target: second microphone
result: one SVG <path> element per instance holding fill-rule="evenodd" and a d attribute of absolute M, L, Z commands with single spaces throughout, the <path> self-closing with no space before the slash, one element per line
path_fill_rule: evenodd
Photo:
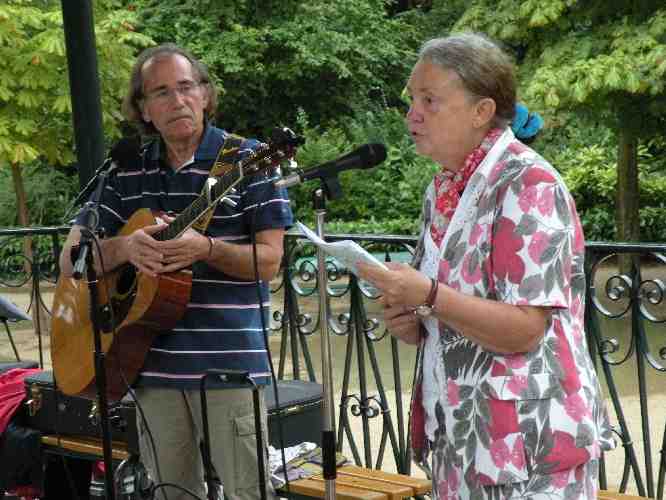
<path fill-rule="evenodd" d="M 275 182 L 275 186 L 288 188 L 295 185 L 314 179 L 323 179 L 337 176 L 340 172 L 351 169 L 366 169 L 374 167 L 386 159 L 386 147 L 382 144 L 378 143 L 362 145 L 353 151 L 337 159 L 309 169 L 306 171 L 299 171 Z"/>

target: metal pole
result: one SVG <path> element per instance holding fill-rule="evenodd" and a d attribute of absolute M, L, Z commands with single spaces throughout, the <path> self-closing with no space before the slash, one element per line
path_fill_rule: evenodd
<path fill-rule="evenodd" d="M 322 448 L 323 475 L 325 482 L 325 500 L 335 500 L 336 459 L 335 432 L 335 418 L 332 379 L 332 364 L 329 332 L 328 327 L 327 278 L 327 274 L 324 251 L 319 247 L 317 251 L 318 271 L 318 284 L 320 308 L 319 313 L 319 322 L 321 329 L 321 345 L 322 367 L 323 397 Z M 326 210 L 324 189 L 318 188 L 313 194 L 313 205 L 315 212 L 317 233 L 323 240 L 324 234 L 324 226 Z"/>
<path fill-rule="evenodd" d="M 104 137 L 102 123 L 102 114 L 92 7 L 91 0 L 61 0 L 67 56 L 75 138 L 79 173 L 80 186 L 83 187 L 92 176 L 97 166 L 102 164 L 104 157 Z"/>

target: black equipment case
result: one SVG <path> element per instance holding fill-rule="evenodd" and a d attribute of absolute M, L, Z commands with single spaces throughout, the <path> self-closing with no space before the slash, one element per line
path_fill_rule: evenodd
<path fill-rule="evenodd" d="M 26 409 L 26 425 L 41 431 L 45 434 L 50 434 L 60 436 L 77 436 L 102 438 L 101 425 L 99 421 L 99 413 L 96 409 L 95 402 L 81 397 L 65 395 L 54 389 L 54 379 L 51 371 L 41 371 L 25 378 L 24 382 L 27 396 Z M 126 396 L 123 400 L 112 405 L 109 409 L 111 428 L 112 440 L 126 443 L 130 452 L 138 454 L 138 435 L 136 426 L 135 409 L 133 402 Z"/>
<path fill-rule="evenodd" d="M 268 413 L 268 423 L 269 443 L 276 448 L 281 448 L 280 439 L 280 425 L 282 428 L 284 447 L 292 446 L 306 441 L 315 443 L 321 447 L 323 399 L 323 386 L 317 383 L 297 380 L 279 380 L 277 383 L 280 411 L 276 408 L 273 385 L 266 386 L 265 391 L 266 402 Z"/>
<path fill-rule="evenodd" d="M 94 401 L 76 396 L 67 396 L 54 389 L 53 375 L 51 371 L 41 371 L 25 378 L 25 384 L 27 396 L 26 409 L 26 425 L 47 434 L 66 436 L 80 436 L 101 438 L 101 429 L 93 407 Z M 276 448 L 281 448 L 279 426 L 281 421 L 285 448 L 307 440 L 321 445 L 322 415 L 322 385 L 313 382 L 290 380 L 278 381 L 278 395 L 281 411 L 276 410 L 272 385 L 265 388 L 266 401 L 268 412 L 269 442 Z M 110 411 L 112 435 L 112 440 L 127 443 L 128 451 L 138 454 L 139 450 L 134 403 L 128 395 L 121 401 L 111 406 Z"/>

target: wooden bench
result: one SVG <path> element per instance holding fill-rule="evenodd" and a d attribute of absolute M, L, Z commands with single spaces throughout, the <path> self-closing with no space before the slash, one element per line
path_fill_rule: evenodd
<path fill-rule="evenodd" d="M 404 498 L 427 494 L 431 491 L 431 481 L 429 480 L 350 465 L 347 465 L 337 469 L 337 477 L 335 481 L 335 488 L 336 498 L 342 500 L 399 500 Z M 296 499 L 301 497 L 312 498 L 325 498 L 325 481 L 321 475 L 316 475 L 309 478 L 289 482 L 290 489 L 287 493 L 283 488 L 278 494 Z"/>
<path fill-rule="evenodd" d="M 603 490 L 598 492 L 597 500 L 645 500 L 648 498 L 646 497 L 637 496 L 625 494 Z"/>
<path fill-rule="evenodd" d="M 43 435 L 41 440 L 47 451 L 58 453 L 68 453 L 72 455 L 96 459 L 103 459 L 103 448 L 101 439 L 78 436 L 67 436 Z M 113 460 L 121 461 L 130 457 L 130 454 L 125 443 L 113 441 L 112 444 L 112 456 Z"/>

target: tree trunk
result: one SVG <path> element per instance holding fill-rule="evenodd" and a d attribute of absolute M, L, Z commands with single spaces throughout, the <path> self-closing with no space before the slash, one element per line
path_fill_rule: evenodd
<path fill-rule="evenodd" d="M 636 135 L 630 130 L 622 128 L 619 132 L 618 149 L 618 179 L 616 203 L 616 236 L 619 241 L 639 241 L 640 236 L 639 215 L 639 194 L 637 152 L 638 141 Z"/>
<path fill-rule="evenodd" d="M 29 214 L 27 204 L 27 200 L 20 166 L 16 163 L 12 163 L 11 168 L 14 190 L 16 195 L 18 222 L 21 227 L 30 227 Z M 40 306 L 38 290 L 34 290 L 34 281 L 30 281 L 32 302 L 31 310 L 33 323 L 36 334 L 38 328 L 44 333 L 48 333 L 49 320 L 46 311 Z M 33 269 L 32 264 L 34 261 L 32 238 L 26 237 L 23 240 L 23 254 L 27 260 L 24 270 L 29 276 L 33 273 L 39 273 L 39 269 Z"/>
<path fill-rule="evenodd" d="M 616 240 L 622 242 L 637 242 L 640 238 L 639 211 L 639 189 L 637 156 L 638 138 L 631 128 L 627 127 L 619 129 L 618 140 L 618 161 L 617 166 L 618 178 L 616 196 Z M 620 257 L 619 264 L 620 272 L 625 273 L 630 270 L 630 255 Z"/>

